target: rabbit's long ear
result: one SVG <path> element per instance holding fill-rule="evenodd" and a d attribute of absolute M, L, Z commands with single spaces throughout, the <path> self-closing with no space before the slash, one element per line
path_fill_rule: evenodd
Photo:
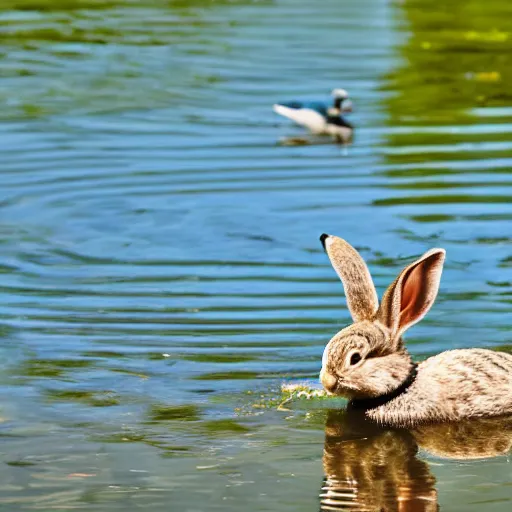
<path fill-rule="evenodd" d="M 434 248 L 427 252 L 416 261 L 405 268 L 385 292 L 376 318 L 390 329 L 394 339 L 398 339 L 403 333 L 407 329 L 423 318 L 435 301 L 438 292 L 445 256 L 445 249 Z"/>
<path fill-rule="evenodd" d="M 325 234 L 322 234 L 320 239 L 332 265 L 340 278 L 343 284 L 349 310 L 354 321 L 368 320 L 373 318 L 378 308 L 378 297 L 369 270 L 360 254 L 349 244 L 344 240 L 338 237 Z"/>

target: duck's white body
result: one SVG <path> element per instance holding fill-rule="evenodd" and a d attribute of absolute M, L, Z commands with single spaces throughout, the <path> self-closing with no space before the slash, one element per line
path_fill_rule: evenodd
<path fill-rule="evenodd" d="M 337 89 L 332 92 L 334 99 L 334 106 L 330 106 L 320 103 L 304 103 L 295 101 L 288 103 L 279 103 L 273 105 L 273 110 L 278 114 L 291 120 L 297 124 L 306 128 L 314 134 L 321 135 L 330 135 L 343 142 L 347 142 L 352 138 L 353 128 L 340 114 L 351 111 L 351 103 L 346 92 L 341 89 Z"/>
<path fill-rule="evenodd" d="M 308 108 L 292 108 L 279 104 L 275 104 L 273 107 L 274 112 L 287 118 L 302 126 L 308 128 L 312 133 L 321 134 L 326 134 L 327 125 L 325 116 L 315 110 Z"/>

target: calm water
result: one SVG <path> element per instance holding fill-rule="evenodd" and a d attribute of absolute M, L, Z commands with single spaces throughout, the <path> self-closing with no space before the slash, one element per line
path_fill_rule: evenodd
<path fill-rule="evenodd" d="M 344 424 L 345 418 L 305 402 L 278 411 L 281 382 L 317 378 L 323 347 L 334 332 L 349 322 L 341 286 L 317 240 L 322 231 L 342 235 L 363 251 L 381 292 L 407 260 L 436 245 L 447 248 L 448 258 L 439 298 L 428 318 L 408 333 L 407 344 L 417 359 L 454 347 L 511 347 L 512 297 L 512 92 L 512 13 L 509 1 L 452 0 L 449 10 L 426 0 L 402 1 L 217 0 L 4 0 L 0 8 L 1 51 L 0 110 L 0 432 L 1 436 L 0 507 L 8 511 L 31 510 L 314 511 L 346 500 L 348 508 L 359 509 L 344 486 L 349 479 L 360 481 L 360 497 L 388 497 L 359 510 L 399 510 L 381 506 L 393 491 L 419 497 L 409 510 L 441 510 L 510 511 L 512 500 L 511 454 L 463 461 L 464 445 L 457 459 L 447 460 L 432 439 L 451 439 L 447 433 L 370 432 Z M 289 147 L 275 144 L 280 138 L 303 133 L 271 112 L 272 102 L 293 98 L 323 98 L 334 87 L 348 88 L 355 104 L 356 141 L 347 151 L 333 145 Z M 511 425 L 494 424 L 463 432 L 462 439 L 494 439 L 503 452 Z"/>

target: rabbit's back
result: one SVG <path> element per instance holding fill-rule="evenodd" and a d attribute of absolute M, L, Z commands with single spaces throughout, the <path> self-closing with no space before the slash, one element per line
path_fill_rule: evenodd
<path fill-rule="evenodd" d="M 447 351 L 430 358 L 418 365 L 417 376 L 411 385 L 399 396 L 388 402 L 367 412 L 368 417 L 380 422 L 400 426 L 412 426 L 417 424 L 441 421 L 458 421 L 465 418 L 488 416 L 497 416 L 512 413 L 512 355 L 506 353 L 483 349 L 464 349 Z"/>

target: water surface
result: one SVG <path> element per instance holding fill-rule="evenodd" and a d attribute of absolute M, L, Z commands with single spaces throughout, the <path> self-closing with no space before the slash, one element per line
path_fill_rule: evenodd
<path fill-rule="evenodd" d="M 0 503 L 7 510 L 180 510 L 185 512 L 250 510 L 317 511 L 324 484 L 323 450 L 331 419 L 322 406 L 299 403 L 287 411 L 277 410 L 281 382 L 317 378 L 323 348 L 332 334 L 350 321 L 340 284 L 317 240 L 322 231 L 342 235 L 363 252 L 381 293 L 404 264 L 432 246 L 446 247 L 448 256 L 439 299 L 427 318 L 408 333 L 407 344 L 418 360 L 445 349 L 471 346 L 510 348 L 512 239 L 511 235 L 512 127 L 510 2 L 452 1 L 449 9 L 423 0 L 338 2 L 272 1 L 6 0 L 0 8 L 1 46 L 0 115 L 0 365 L 2 457 Z M 512 468 L 505 455 L 473 461 L 448 460 L 417 449 L 409 436 L 377 433 L 373 447 L 395 446 L 401 462 L 411 460 L 444 511 L 509 511 L 512 499 Z M 333 145 L 280 146 L 279 138 L 303 133 L 271 113 L 276 100 L 326 97 L 334 86 L 348 89 L 355 104 L 356 141 L 346 150 Z"/>

